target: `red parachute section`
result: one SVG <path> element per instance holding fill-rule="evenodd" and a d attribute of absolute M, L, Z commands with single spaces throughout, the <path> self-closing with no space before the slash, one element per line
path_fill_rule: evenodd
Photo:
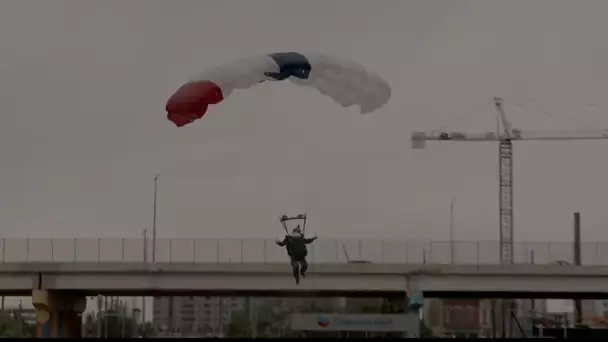
<path fill-rule="evenodd" d="M 221 102 L 224 98 L 221 89 L 214 83 L 210 81 L 199 81 L 195 82 L 190 82 L 183 85 L 171 96 L 166 105 L 167 118 L 174 123 L 177 127 L 181 127 L 203 117 L 207 111 L 208 106 L 214 104 Z"/>

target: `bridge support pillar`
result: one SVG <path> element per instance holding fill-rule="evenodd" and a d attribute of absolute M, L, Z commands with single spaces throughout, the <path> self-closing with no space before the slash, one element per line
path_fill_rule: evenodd
<path fill-rule="evenodd" d="M 63 291 L 33 290 L 32 295 L 32 303 L 36 310 L 36 323 L 37 321 L 36 334 L 36 338 L 68 338 L 81 337 L 81 324 L 82 320 L 81 315 L 86 307 L 86 298 L 70 291 Z"/>
<path fill-rule="evenodd" d="M 407 332 L 405 337 L 417 338 L 421 338 L 421 326 L 424 321 L 422 318 L 423 312 L 424 299 L 423 294 L 419 289 L 418 284 L 417 277 L 413 277 L 409 276 L 408 279 L 408 287 L 406 297 L 406 314 L 413 315 L 416 317 L 419 324 L 415 325 L 411 331 Z"/>

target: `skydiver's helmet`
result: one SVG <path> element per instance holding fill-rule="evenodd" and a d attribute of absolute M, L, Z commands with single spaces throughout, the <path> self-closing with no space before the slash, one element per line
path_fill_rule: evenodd
<path fill-rule="evenodd" d="M 297 227 L 293 229 L 292 234 L 292 236 L 302 236 L 302 232 L 300 226 L 298 225 Z"/>

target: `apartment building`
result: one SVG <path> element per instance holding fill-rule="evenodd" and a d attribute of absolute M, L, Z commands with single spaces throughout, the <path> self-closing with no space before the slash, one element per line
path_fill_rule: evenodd
<path fill-rule="evenodd" d="M 572 301 L 553 299 L 518 299 L 509 301 L 511 308 L 506 308 L 503 326 L 503 313 L 501 304 L 499 300 L 483 299 L 428 299 L 425 300 L 424 315 L 426 324 L 436 335 L 450 335 L 455 333 L 464 334 L 474 334 L 487 337 L 501 336 L 503 327 L 511 337 L 519 337 L 523 335 L 530 336 L 533 325 L 546 319 L 554 320 L 554 317 L 561 316 L 564 322 L 573 325 L 575 317 Z M 608 314 L 608 302 L 594 301 L 582 301 L 582 314 L 583 322 L 588 324 L 595 317 L 599 315 Z"/>
<path fill-rule="evenodd" d="M 231 313 L 239 310 L 243 310 L 244 306 L 244 299 L 235 297 L 206 297 L 185 296 L 181 297 L 158 297 L 154 298 L 153 307 L 153 324 L 155 328 L 161 336 L 200 336 L 223 335 L 227 330 L 230 323 Z"/>

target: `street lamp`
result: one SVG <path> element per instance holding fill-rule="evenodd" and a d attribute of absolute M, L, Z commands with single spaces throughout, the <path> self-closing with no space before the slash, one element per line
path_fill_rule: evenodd
<path fill-rule="evenodd" d="M 156 259 L 156 242 L 157 232 L 156 228 L 157 218 L 157 199 L 158 181 L 160 174 L 156 174 L 154 178 L 153 202 L 153 210 L 152 233 L 152 262 L 155 263 Z"/>
<path fill-rule="evenodd" d="M 144 241 L 143 248 L 143 260 L 146 265 L 147 263 L 147 248 L 148 244 L 147 237 L 148 228 L 144 229 L 142 234 L 143 236 Z M 146 296 L 142 296 L 142 323 L 145 324 L 146 314 Z"/>
<path fill-rule="evenodd" d="M 454 196 L 451 201 L 450 206 L 450 218 L 449 227 L 450 249 L 450 263 L 453 264 L 454 262 L 454 207 L 457 196 Z"/>

